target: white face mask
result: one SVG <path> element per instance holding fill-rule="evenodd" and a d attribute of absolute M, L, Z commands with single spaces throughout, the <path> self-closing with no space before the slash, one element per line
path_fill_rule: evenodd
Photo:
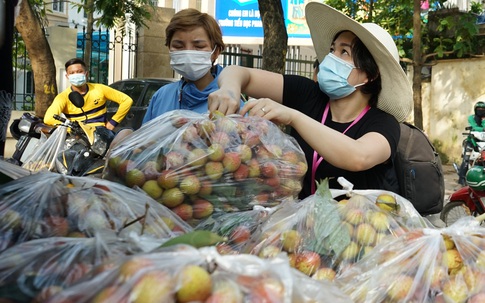
<path fill-rule="evenodd" d="M 200 79 L 207 74 L 212 66 L 212 62 L 211 57 L 215 49 L 212 52 L 204 51 L 184 50 L 180 51 L 174 51 L 170 52 L 171 59 L 170 64 L 172 68 L 186 79 L 191 81 L 195 81 Z"/>
<path fill-rule="evenodd" d="M 86 75 L 83 73 L 75 73 L 77 74 L 72 74 L 68 75 L 69 82 L 74 86 L 78 87 L 84 85 L 86 82 Z"/>

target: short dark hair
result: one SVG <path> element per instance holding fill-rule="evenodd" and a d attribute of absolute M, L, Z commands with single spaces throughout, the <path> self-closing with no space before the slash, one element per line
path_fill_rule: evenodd
<path fill-rule="evenodd" d="M 372 55 L 367 48 L 360 39 L 356 36 L 353 41 L 351 46 L 352 50 L 352 58 L 356 67 L 364 71 L 366 75 L 369 80 L 365 85 L 361 86 L 361 91 L 366 94 L 372 94 L 368 104 L 372 107 L 376 107 L 378 102 L 378 96 L 382 89 L 382 83 L 380 74 L 378 66 L 375 60 Z M 334 38 L 333 43 L 338 37 L 338 36 L 344 32 L 348 32 L 345 30 L 337 33 Z"/>
<path fill-rule="evenodd" d="M 366 94 L 371 94 L 371 97 L 369 101 L 369 105 L 373 107 L 377 106 L 378 100 L 378 96 L 382 89 L 382 83 L 380 74 L 378 66 L 375 60 L 372 55 L 367 48 L 357 36 L 353 41 L 352 50 L 352 56 L 354 60 L 356 67 L 362 70 L 366 73 L 367 77 L 369 80 L 366 84 L 361 87 L 361 91 Z"/>
<path fill-rule="evenodd" d="M 313 64 L 313 68 L 315 69 L 319 67 L 319 63 L 320 64 L 318 59 L 315 59 L 314 63 Z"/>
<path fill-rule="evenodd" d="M 211 43 L 212 43 L 212 48 L 216 47 L 222 52 L 225 47 L 223 40 L 221 28 L 215 19 L 207 13 L 203 13 L 195 9 L 189 8 L 180 11 L 175 14 L 172 18 L 170 22 L 165 31 L 166 33 L 166 39 L 165 44 L 168 48 L 176 31 L 186 31 L 192 28 L 197 27 L 202 27 L 206 31 Z"/>
<path fill-rule="evenodd" d="M 69 60 L 65 63 L 65 69 L 67 72 L 68 67 L 75 64 L 81 64 L 86 71 L 86 65 L 84 61 L 82 59 L 78 58 L 73 58 Z"/>

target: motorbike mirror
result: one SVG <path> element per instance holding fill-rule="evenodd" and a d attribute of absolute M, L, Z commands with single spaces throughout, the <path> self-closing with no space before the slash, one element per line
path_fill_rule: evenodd
<path fill-rule="evenodd" d="M 79 92 L 76 91 L 72 91 L 69 95 L 68 97 L 69 99 L 76 107 L 81 108 L 84 106 L 84 100 L 82 96 Z"/>

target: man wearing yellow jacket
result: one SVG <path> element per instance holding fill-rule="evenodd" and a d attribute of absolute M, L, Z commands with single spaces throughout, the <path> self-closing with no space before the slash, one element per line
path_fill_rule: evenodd
<path fill-rule="evenodd" d="M 134 101 L 128 95 L 103 84 L 87 82 L 87 76 L 88 72 L 84 61 L 78 58 L 74 58 L 69 60 L 65 63 L 66 77 L 72 85 L 56 96 L 53 102 L 46 111 L 44 118 L 44 123 L 51 125 L 55 125 L 61 123 L 57 120 L 53 118 L 55 114 L 59 115 L 64 114 L 66 118 L 72 121 L 76 121 L 85 122 L 92 126 L 104 126 L 108 129 L 112 130 L 124 119 Z M 69 100 L 68 95 L 73 91 L 77 91 L 83 96 L 85 104 L 82 109 L 78 108 Z M 118 103 L 119 107 L 115 114 L 108 122 L 107 115 L 106 102 L 109 100 Z"/>

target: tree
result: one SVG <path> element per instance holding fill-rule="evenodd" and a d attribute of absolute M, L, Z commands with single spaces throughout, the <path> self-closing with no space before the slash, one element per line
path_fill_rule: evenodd
<path fill-rule="evenodd" d="M 109 29 L 116 27 L 120 28 L 123 35 L 125 34 L 125 24 L 133 24 L 137 28 L 141 26 L 146 26 L 145 20 L 149 20 L 151 16 L 150 10 L 155 9 L 151 0 L 140 0 L 136 1 L 126 0 L 82 0 L 82 3 L 71 3 L 78 8 L 78 12 L 84 10 L 87 16 L 86 20 L 86 33 L 84 49 L 84 61 L 89 65 L 91 65 L 92 35 L 95 23 L 98 26 L 102 25 Z M 95 13 L 99 13 L 99 17 L 95 18 Z"/>
<path fill-rule="evenodd" d="M 16 28 L 21 35 L 23 39 L 30 58 L 34 80 L 35 94 L 35 114 L 41 118 L 57 94 L 56 73 L 54 59 L 48 42 L 46 38 L 40 18 L 34 11 L 31 6 L 31 1 L 20 1 L 20 11 L 15 23 Z"/>
<path fill-rule="evenodd" d="M 258 0 L 260 13 L 263 26 L 264 37 L 263 48 L 263 60 L 262 69 L 283 74 L 285 70 L 288 36 L 286 30 L 284 19 L 282 4 L 281 0 Z"/>
<path fill-rule="evenodd" d="M 337 0 L 328 0 L 326 3 L 350 16 L 360 22 L 374 22 L 387 29 L 394 36 L 403 64 L 412 64 L 414 71 L 413 83 L 414 103 L 414 122 L 416 126 L 423 128 L 421 96 L 421 67 L 436 64 L 438 58 L 472 57 L 481 46 L 477 36 L 476 17 L 470 12 L 455 14 L 441 14 L 448 9 L 443 6 L 444 0 L 432 1 L 428 14 L 421 11 L 421 4 L 425 1 L 415 0 L 394 0 L 370 2 L 363 0 L 347 0 L 343 1 Z"/>
<path fill-rule="evenodd" d="M 414 124 L 421 129 L 423 129 L 422 108 L 422 99 L 421 95 L 422 89 L 421 75 L 422 61 L 421 52 L 422 54 L 421 45 L 421 0 L 414 0 L 413 26 L 413 30 L 414 36 L 412 50 L 413 48 L 413 58 L 415 58 L 413 61 L 413 92 L 414 114 Z"/>
<path fill-rule="evenodd" d="M 55 65 L 52 53 L 44 32 L 45 22 L 45 4 L 43 0 L 22 0 L 20 6 L 20 12 L 16 22 L 16 27 L 23 39 L 30 58 L 34 78 L 35 94 L 35 114 L 42 118 L 54 98 L 57 94 L 56 75 Z M 126 23 L 131 22 L 138 27 L 144 25 L 146 26 L 145 21 L 151 17 L 149 10 L 154 7 L 150 0 L 140 0 L 136 1 L 126 0 L 82 0 L 82 4 L 70 3 L 77 6 L 79 11 L 84 9 L 88 16 L 87 21 L 88 36 L 84 61 L 88 64 L 92 61 L 90 60 L 91 50 L 91 36 L 94 24 L 101 24 L 109 28 L 121 26 L 123 30 Z M 97 20 L 93 17 L 96 11 L 100 16 Z"/>

